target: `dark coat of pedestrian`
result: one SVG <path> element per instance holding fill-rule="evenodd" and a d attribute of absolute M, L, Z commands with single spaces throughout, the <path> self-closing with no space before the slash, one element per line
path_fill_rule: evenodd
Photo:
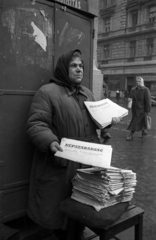
<path fill-rule="evenodd" d="M 116 95 L 117 102 L 119 102 L 120 98 L 120 92 L 117 88 Z"/>
<path fill-rule="evenodd" d="M 139 77 L 136 77 L 136 85 L 131 91 L 130 97 L 132 100 L 132 119 L 128 127 L 128 129 L 130 132 L 129 136 L 127 138 L 128 141 L 133 140 L 133 136 L 135 131 L 142 131 L 141 137 L 142 137 L 147 134 L 146 128 L 147 130 L 146 123 L 146 114 L 147 116 L 150 112 L 151 108 L 151 96 L 150 92 L 148 88 L 144 86 L 144 83 L 143 78 Z"/>
<path fill-rule="evenodd" d="M 129 92 L 126 90 L 124 90 L 124 100 L 127 101 L 128 100 Z"/>
<path fill-rule="evenodd" d="M 77 169 L 82 168 L 82 164 L 53 156 L 56 151 L 62 151 L 60 144 L 61 138 L 67 138 L 90 142 L 96 143 L 100 143 L 100 140 L 97 135 L 97 127 L 91 118 L 84 104 L 84 101 L 94 101 L 94 97 L 91 91 L 80 84 L 83 78 L 84 65 L 81 53 L 79 50 L 74 50 L 62 55 L 58 60 L 54 73 L 54 76 L 49 84 L 43 86 L 36 92 L 30 109 L 29 118 L 27 124 L 27 132 L 31 140 L 36 147 L 32 168 L 30 183 L 28 210 L 29 217 L 43 227 L 51 229 L 58 230 L 57 239 L 62 239 L 60 233 L 64 227 L 66 222 L 66 216 L 60 212 L 60 203 L 71 195 L 72 189 L 72 185 L 71 181 L 75 174 Z M 114 118 L 113 123 L 119 122 L 119 119 Z M 63 239 L 67 238 L 63 235 Z"/>

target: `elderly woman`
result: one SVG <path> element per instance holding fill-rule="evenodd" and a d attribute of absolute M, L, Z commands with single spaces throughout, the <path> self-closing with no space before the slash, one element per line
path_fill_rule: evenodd
<path fill-rule="evenodd" d="M 54 76 L 51 80 L 49 84 L 43 86 L 36 92 L 30 109 L 29 118 L 27 124 L 27 132 L 31 140 L 36 147 L 32 168 L 30 183 L 29 201 L 28 208 L 28 215 L 37 223 L 46 228 L 54 230 L 54 232 L 58 239 L 67 239 L 67 232 L 66 228 L 67 218 L 60 211 L 60 202 L 62 201 L 71 195 L 72 187 L 71 180 L 75 174 L 78 168 L 82 168 L 82 164 L 64 159 L 59 159 L 53 155 L 58 151 L 62 151 L 60 145 L 60 141 L 62 137 L 73 139 L 97 143 L 101 143 L 97 135 L 97 127 L 91 118 L 84 104 L 84 101 L 95 101 L 92 92 L 81 84 L 83 78 L 84 68 L 84 64 L 81 52 L 78 50 L 73 51 L 71 50 L 59 58 L 54 72 Z M 82 229 L 80 224 L 76 224 L 75 237 L 73 238 L 78 240 L 82 239 Z M 112 124 L 117 123 L 121 120 L 113 117 Z M 105 133 L 104 129 L 101 134 Z"/>
<path fill-rule="evenodd" d="M 133 136 L 135 132 L 136 131 L 140 131 L 142 132 L 140 137 L 147 135 L 146 124 L 146 114 L 147 116 L 150 112 L 151 108 L 151 96 L 150 92 L 148 88 L 144 86 L 144 81 L 142 77 L 138 76 L 137 78 L 136 76 L 136 86 L 133 88 L 132 88 L 130 96 L 132 100 L 132 119 L 128 127 L 128 129 L 130 132 L 129 136 L 127 137 L 127 141 L 131 141 L 133 140 Z"/>

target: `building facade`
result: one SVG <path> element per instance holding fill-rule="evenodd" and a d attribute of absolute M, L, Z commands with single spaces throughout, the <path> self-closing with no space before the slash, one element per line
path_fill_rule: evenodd
<path fill-rule="evenodd" d="M 104 83 L 113 95 L 118 88 L 122 92 L 126 91 L 130 92 L 131 88 L 135 85 L 135 79 L 138 75 L 143 77 L 146 85 L 151 91 L 152 95 L 156 94 L 156 0 L 99 0 L 99 7 L 98 42 L 97 56 L 98 66 L 103 75 Z"/>
<path fill-rule="evenodd" d="M 92 91 L 96 100 L 100 100 L 103 99 L 104 95 L 103 94 L 103 75 L 99 69 L 96 67 L 98 67 L 97 58 L 97 50 L 98 32 L 98 17 L 95 17 L 94 20 L 94 38 L 93 47 L 94 45 L 93 54 L 93 80 Z M 99 1 L 101 0 L 87 0 L 88 7 L 88 11 L 96 16 L 98 16 L 99 12 Z"/>

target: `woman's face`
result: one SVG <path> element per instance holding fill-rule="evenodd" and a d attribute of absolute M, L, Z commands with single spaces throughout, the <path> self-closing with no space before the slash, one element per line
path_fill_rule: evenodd
<path fill-rule="evenodd" d="M 72 59 L 69 65 L 69 78 L 72 84 L 73 83 L 75 85 L 79 84 L 79 82 L 80 84 L 83 78 L 83 64 L 80 58 L 78 57 L 76 57 Z"/>
<path fill-rule="evenodd" d="M 137 87 L 142 86 L 144 85 L 143 80 L 142 78 L 138 77 L 136 77 L 136 86 L 139 86 Z"/>

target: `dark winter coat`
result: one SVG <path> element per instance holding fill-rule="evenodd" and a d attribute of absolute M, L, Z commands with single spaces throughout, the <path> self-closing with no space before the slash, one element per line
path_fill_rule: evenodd
<path fill-rule="evenodd" d="M 132 102 L 132 114 L 137 115 L 139 115 L 141 113 L 149 113 L 151 109 L 151 96 L 150 92 L 148 88 L 144 86 L 142 86 L 137 89 L 137 87 L 132 88 L 131 94 Z"/>
<path fill-rule="evenodd" d="M 132 88 L 130 96 L 132 99 L 132 119 L 129 126 L 128 125 L 128 130 L 133 131 L 139 131 L 145 129 L 146 129 L 146 115 L 150 113 L 151 107 L 151 96 L 150 92 L 148 88 L 144 86 L 140 86 L 139 88 L 136 87 Z"/>
<path fill-rule="evenodd" d="M 90 90 L 82 86 L 77 90 L 73 88 L 69 88 L 68 85 L 58 84 L 56 79 L 53 79 L 51 83 L 41 87 L 36 93 L 32 103 L 27 124 L 27 132 L 31 140 L 36 147 L 32 168 L 30 183 L 28 214 L 34 221 L 44 227 L 52 229 L 57 229 L 63 227 L 65 216 L 60 211 L 60 202 L 70 196 L 72 188 L 71 180 L 75 174 L 76 169 L 83 167 L 78 163 L 62 159 L 56 159 L 50 151 L 49 147 L 51 142 L 56 141 L 60 142 L 61 138 L 65 137 L 84 141 L 99 142 L 96 132 L 96 127 L 83 103 L 85 101 L 94 101 L 94 97 Z"/>

